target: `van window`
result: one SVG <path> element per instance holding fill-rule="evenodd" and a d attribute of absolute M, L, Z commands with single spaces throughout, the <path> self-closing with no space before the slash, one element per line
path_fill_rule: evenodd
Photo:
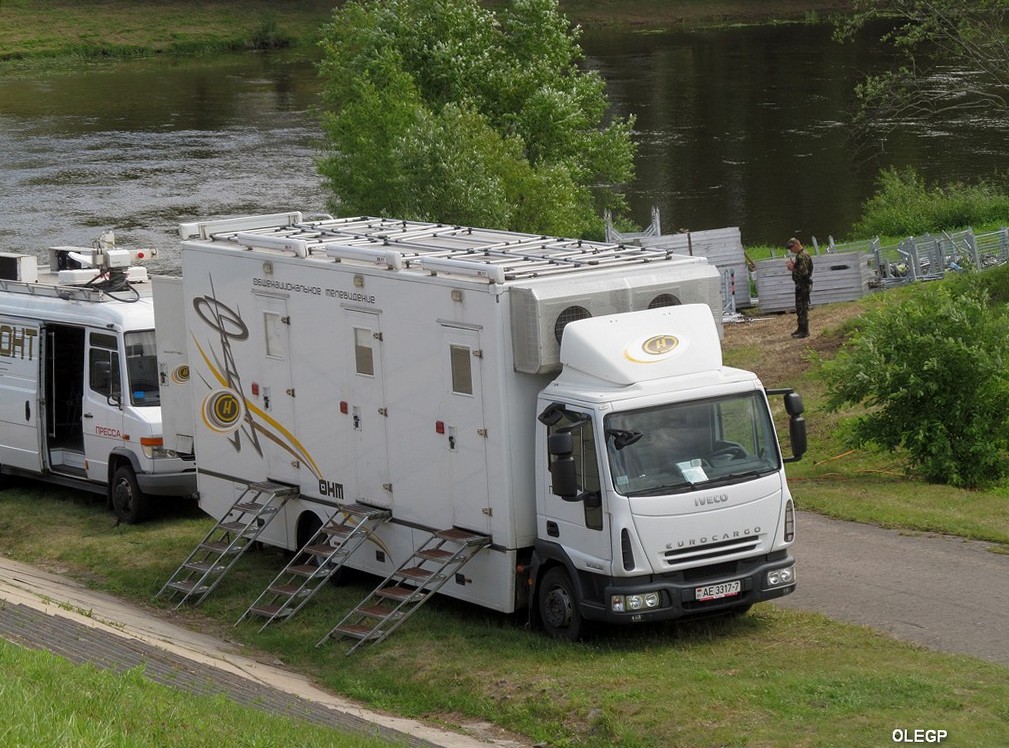
<path fill-rule="evenodd" d="M 119 398 L 121 394 L 119 355 L 115 336 L 93 332 L 90 336 L 90 349 L 88 365 L 89 377 L 89 386 L 91 390 L 107 398 Z"/>
<path fill-rule="evenodd" d="M 471 363 L 472 353 L 470 348 L 465 346 L 450 345 L 450 354 L 453 393 L 473 395 L 473 388 L 472 365 Z"/>
<path fill-rule="evenodd" d="M 374 357 L 374 353 L 372 345 L 372 335 L 371 330 L 359 328 L 354 328 L 355 357 L 356 373 L 369 376 L 375 376 Z"/>
<path fill-rule="evenodd" d="M 578 486 L 581 491 L 588 494 L 594 494 L 597 498 L 601 497 L 597 446 L 592 421 L 581 414 L 566 411 L 562 419 L 548 430 L 551 434 L 563 430 L 568 430 L 572 433 L 574 447 L 572 455 L 575 463 Z M 603 517 L 601 503 L 592 501 L 583 501 L 585 526 L 589 529 L 596 530 L 603 530 Z"/>
<path fill-rule="evenodd" d="M 146 331 L 127 332 L 124 336 L 126 359 L 126 368 L 131 404 L 135 406 L 160 406 L 160 394 L 157 365 L 155 332 L 151 330 Z"/>

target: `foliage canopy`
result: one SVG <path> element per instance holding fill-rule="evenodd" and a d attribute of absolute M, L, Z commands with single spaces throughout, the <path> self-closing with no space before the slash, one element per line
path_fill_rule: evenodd
<path fill-rule="evenodd" d="M 1005 417 L 1009 404 L 1009 329 L 1005 307 L 992 304 L 987 290 L 979 283 L 975 274 L 922 289 L 914 298 L 867 313 L 860 328 L 835 358 L 822 364 L 829 392 L 828 409 L 837 411 L 848 405 L 866 405 L 867 411 L 846 421 L 848 441 L 855 446 L 874 446 L 893 451 L 903 448 L 911 459 L 911 465 L 926 481 L 973 489 L 996 482 L 1007 473 L 1006 451 L 1009 446 L 1009 423 Z M 985 273 L 1007 273 L 1001 267 Z"/>
<path fill-rule="evenodd" d="M 332 206 L 343 214 L 372 214 L 574 236 L 600 236 L 602 208 L 623 209 L 624 199 L 613 186 L 628 181 L 633 173 L 632 119 L 607 120 L 608 105 L 601 76 L 579 68 L 582 56 L 577 33 L 558 11 L 556 0 L 515 0 L 496 14 L 473 0 L 351 0 L 334 12 L 333 21 L 324 28 L 322 73 L 326 151 L 318 166 L 334 196 Z"/>
<path fill-rule="evenodd" d="M 902 54 L 904 62 L 895 69 L 866 78 L 855 90 L 861 105 L 856 121 L 858 132 L 865 137 L 881 128 L 887 131 L 908 120 L 924 120 L 954 109 L 1000 114 L 1009 109 L 1009 53 L 1005 33 L 1009 0 L 853 0 L 853 12 L 843 17 L 836 26 L 837 36 L 842 41 L 872 21 L 881 21 L 886 30 L 880 39 Z M 954 69 L 967 72 L 950 75 L 949 70 Z"/>

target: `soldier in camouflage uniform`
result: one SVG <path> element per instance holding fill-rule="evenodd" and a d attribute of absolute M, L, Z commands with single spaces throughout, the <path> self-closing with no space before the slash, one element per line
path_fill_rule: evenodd
<path fill-rule="evenodd" d="M 796 331 L 791 336 L 795 338 L 805 338 L 809 335 L 808 320 L 810 297 L 812 285 L 813 262 L 811 257 L 797 238 L 791 238 L 786 245 L 787 249 L 794 253 L 794 258 L 787 261 L 786 266 L 790 270 L 795 287 L 795 306 L 798 323 Z"/>

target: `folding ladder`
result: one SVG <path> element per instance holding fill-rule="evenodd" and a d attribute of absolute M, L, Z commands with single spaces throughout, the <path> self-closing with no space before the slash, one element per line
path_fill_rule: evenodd
<path fill-rule="evenodd" d="M 285 619 L 295 615 L 334 574 L 367 538 L 375 526 L 389 519 L 392 512 L 357 504 L 348 504 L 340 507 L 317 531 L 242 615 L 235 625 L 253 614 L 267 618 L 260 631 L 276 619 Z"/>
<path fill-rule="evenodd" d="M 390 575 L 370 594 L 315 645 L 320 646 L 329 639 L 344 636 L 360 640 L 347 652 L 348 656 L 365 642 L 378 643 L 385 639 L 438 590 L 482 548 L 490 544 L 490 536 L 452 528 L 435 532 L 406 562 Z"/>
<path fill-rule="evenodd" d="M 178 608 L 193 596 L 197 605 L 211 592 L 258 537 L 290 497 L 297 494 L 298 488 L 270 482 L 260 482 L 249 485 L 227 512 L 199 543 L 156 595 L 158 597 L 167 592 L 170 599 L 179 594 Z"/>

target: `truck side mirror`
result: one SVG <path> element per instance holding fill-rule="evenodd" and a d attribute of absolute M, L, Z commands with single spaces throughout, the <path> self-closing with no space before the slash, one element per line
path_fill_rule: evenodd
<path fill-rule="evenodd" d="M 574 443 L 572 434 L 568 431 L 561 431 L 548 436 L 548 452 L 551 458 L 550 471 L 552 478 L 552 487 L 554 494 L 567 501 L 575 501 L 580 499 L 578 489 L 576 467 L 573 456 Z"/>
<path fill-rule="evenodd" d="M 804 412 L 804 404 L 801 395 L 798 393 L 793 391 L 784 395 L 784 406 L 787 413 L 793 417 L 798 416 Z"/>
<path fill-rule="evenodd" d="M 793 456 L 789 461 L 796 461 L 800 460 L 807 450 L 807 434 L 805 420 L 801 415 L 793 415 L 790 419 L 789 428 L 791 445 Z"/>
<path fill-rule="evenodd" d="M 801 395 L 790 388 L 766 389 L 767 395 L 782 395 L 785 409 L 789 416 L 789 430 L 793 456 L 784 459 L 784 462 L 798 462 L 807 450 L 807 434 L 805 421 L 801 414 L 804 412 L 804 405 Z"/>

